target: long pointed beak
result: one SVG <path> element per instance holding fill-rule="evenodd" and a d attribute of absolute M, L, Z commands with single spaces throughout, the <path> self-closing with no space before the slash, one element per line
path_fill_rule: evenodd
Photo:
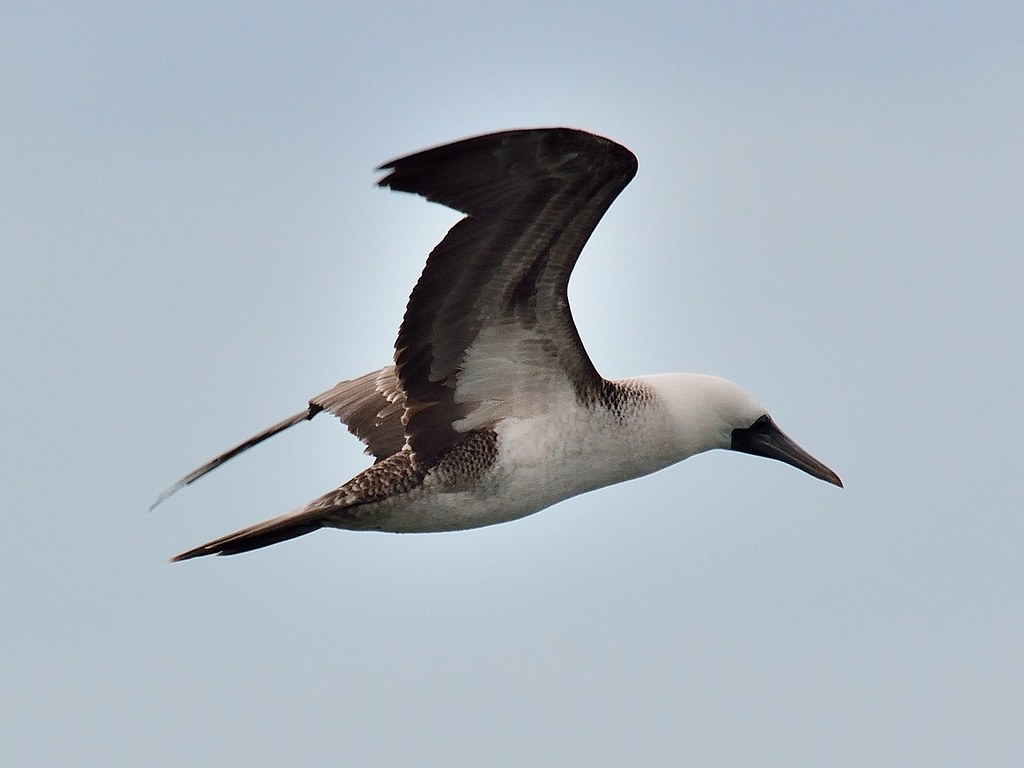
<path fill-rule="evenodd" d="M 782 461 L 826 482 L 843 488 L 843 483 L 837 474 L 798 445 L 776 426 L 773 420 L 766 415 L 757 420 L 750 428 L 733 430 L 731 448 L 738 451 Z"/>

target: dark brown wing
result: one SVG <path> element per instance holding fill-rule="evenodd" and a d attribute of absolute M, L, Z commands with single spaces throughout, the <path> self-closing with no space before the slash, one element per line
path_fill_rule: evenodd
<path fill-rule="evenodd" d="M 406 442 L 402 420 L 404 405 L 404 396 L 398 383 L 394 366 L 386 367 L 352 380 L 342 381 L 327 391 L 311 399 L 307 408 L 256 434 L 189 473 L 159 495 L 149 510 L 154 509 L 171 495 L 251 448 L 297 424 L 311 419 L 323 410 L 335 415 L 344 423 L 350 432 L 367 445 L 366 451 L 380 461 L 400 451 Z"/>
<path fill-rule="evenodd" d="M 406 433 L 416 457 L 429 462 L 454 444 L 467 429 L 482 426 L 481 407 L 490 414 L 524 392 L 540 396 L 556 387 L 572 386 L 579 398 L 589 397 L 603 382 L 584 350 L 568 306 L 567 283 L 586 240 L 614 199 L 635 175 L 637 164 L 632 152 L 609 140 L 576 130 L 559 128 L 511 131 L 472 138 L 391 161 L 380 168 L 391 172 L 378 183 L 396 190 L 412 192 L 467 214 L 432 252 L 411 297 L 397 338 L 395 355 L 398 378 L 406 395 Z"/>
<path fill-rule="evenodd" d="M 366 452 L 372 455 L 379 461 L 392 455 L 402 449 L 406 439 L 402 417 L 405 407 L 405 396 L 400 386 L 393 365 L 349 381 L 342 381 L 329 390 L 311 399 L 310 403 L 338 417 L 356 437 L 366 444 Z"/>

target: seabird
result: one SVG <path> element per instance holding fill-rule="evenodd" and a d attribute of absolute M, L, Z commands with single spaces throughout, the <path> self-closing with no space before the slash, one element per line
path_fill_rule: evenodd
<path fill-rule="evenodd" d="M 609 206 L 635 175 L 638 161 L 628 149 L 608 139 L 570 128 L 513 130 L 474 137 L 422 151 L 384 164 L 380 186 L 421 196 L 466 214 L 433 250 L 411 294 L 395 345 L 394 364 L 341 383 L 310 400 L 307 408 L 257 434 L 182 478 L 159 497 L 153 506 L 249 448 L 324 411 L 338 417 L 365 446 L 374 463 L 346 483 L 288 514 L 248 527 L 177 555 L 173 561 L 251 551 L 326 527 L 391 532 L 431 532 L 470 529 L 518 519 L 578 494 L 655 472 L 706 450 L 729 449 L 782 461 L 841 488 L 841 478 L 785 435 L 762 406 L 736 384 L 714 376 L 676 373 L 607 380 L 599 374 L 584 349 L 569 309 L 566 286 L 581 250 Z"/>

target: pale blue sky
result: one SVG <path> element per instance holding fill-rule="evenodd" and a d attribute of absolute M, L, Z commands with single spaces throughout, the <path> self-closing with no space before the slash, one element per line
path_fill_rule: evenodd
<path fill-rule="evenodd" d="M 1024 763 L 1024 574 L 1022 291 L 1024 287 L 1024 12 L 1015 4 L 575 4 L 306 4 L 54 3 L 9 4 L 0 14 L 0 352 L 4 365 L 0 455 L 0 733 L 0 765 L 662 766 L 1015 766 Z M 168 565 L 166 557 L 237 527 L 284 512 L 345 480 L 366 464 L 358 443 L 334 422 L 306 424 L 185 490 L 151 515 L 145 508 L 176 477 L 335 383 L 386 363 L 408 293 L 427 254 L 456 216 L 415 198 L 374 189 L 374 165 L 416 149 L 488 130 L 566 124 L 614 137 L 640 156 L 640 172 L 598 229 L 570 286 L 577 322 L 597 367 L 609 377 L 682 369 L 727 375 L 755 393 L 793 437 L 841 474 L 843 492 L 780 464 L 719 451 L 645 479 L 584 496 L 518 522 L 473 532 L 415 537 L 324 532 L 250 555 Z"/>

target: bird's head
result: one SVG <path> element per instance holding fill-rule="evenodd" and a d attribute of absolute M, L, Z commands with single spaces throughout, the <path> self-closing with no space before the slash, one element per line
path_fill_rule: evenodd
<path fill-rule="evenodd" d="M 711 449 L 728 449 L 782 461 L 826 482 L 842 487 L 842 482 L 837 474 L 798 445 L 781 430 L 764 408 L 748 393 L 732 382 L 718 377 L 694 374 L 664 374 L 642 378 L 643 382 L 652 388 L 667 411 L 666 430 L 667 443 L 681 453 L 676 461 Z"/>

